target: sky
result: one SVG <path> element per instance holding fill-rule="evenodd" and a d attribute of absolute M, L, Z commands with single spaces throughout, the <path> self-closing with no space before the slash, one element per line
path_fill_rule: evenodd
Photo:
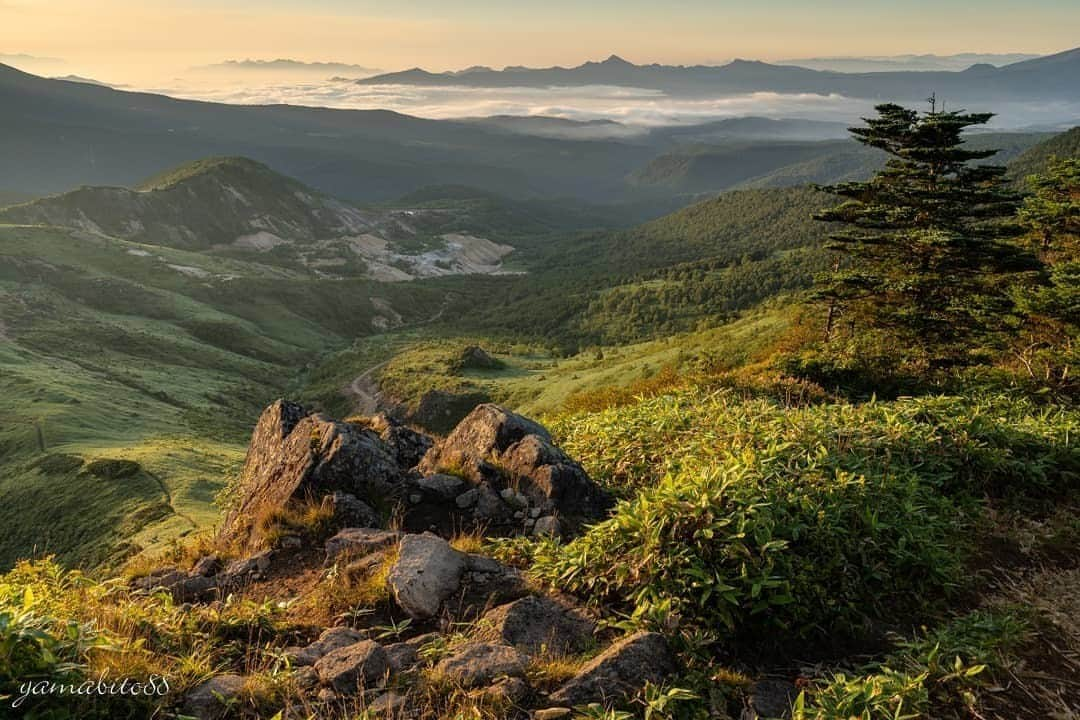
<path fill-rule="evenodd" d="M 767 60 L 798 57 L 917 53 L 1002 52 L 1050 53 L 1080 45 L 1080 4 L 1072 0 L 982 0 L 977 3 L 954 0 L 588 0 L 546 0 L 537 3 L 518 0 L 263 0 L 0 0 L 0 56 L 27 55 L 51 60 L 57 73 L 74 73 L 116 83 L 166 83 L 195 66 L 242 58 L 342 62 L 389 70 L 420 66 L 437 71 L 476 65 L 572 65 L 614 53 L 634 62 L 721 63 L 737 57 Z M 44 71 L 45 61 L 26 69 Z"/>

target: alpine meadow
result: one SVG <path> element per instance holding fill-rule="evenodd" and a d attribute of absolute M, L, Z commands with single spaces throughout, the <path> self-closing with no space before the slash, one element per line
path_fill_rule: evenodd
<path fill-rule="evenodd" d="M 777 2 L 574 4 L 239 2 L 225 10 L 201 2 L 62 4 L 0 3 L 0 720 L 1080 720 L 1080 48 L 1066 50 L 1080 9 L 1034 0 L 1023 11 L 942 0 L 933 11 L 827 1 L 811 10 Z"/>

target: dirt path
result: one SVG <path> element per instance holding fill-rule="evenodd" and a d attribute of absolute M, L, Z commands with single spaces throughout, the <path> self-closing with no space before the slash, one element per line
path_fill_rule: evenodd
<path fill-rule="evenodd" d="M 374 375 L 391 361 L 385 360 L 366 369 L 351 382 L 344 390 L 345 395 L 353 400 L 355 412 L 362 415 L 372 415 L 380 411 L 380 404 L 378 399 L 379 387 Z M 436 322 L 442 318 L 453 297 L 447 296 L 439 310 L 429 318 L 393 328 L 393 333 L 414 328 Z"/>
<path fill-rule="evenodd" d="M 175 515 L 183 519 L 189 523 L 193 529 L 198 529 L 198 526 L 191 516 L 178 510 L 174 504 L 171 493 L 164 481 L 158 476 L 143 468 L 143 471 L 157 483 L 165 497 L 170 508 Z"/>

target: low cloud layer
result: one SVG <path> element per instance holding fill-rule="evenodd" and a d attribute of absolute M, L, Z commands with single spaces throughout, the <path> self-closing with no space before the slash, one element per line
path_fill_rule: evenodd
<path fill-rule="evenodd" d="M 288 104 L 350 109 L 385 109 L 421 117 L 437 119 L 484 117 L 496 115 L 547 116 L 576 120 L 613 120 L 631 126 L 645 127 L 696 123 L 715 119 L 752 115 L 801 118 L 850 122 L 871 112 L 873 101 L 835 95 L 758 93 L 699 99 L 673 98 L 654 90 L 607 86 L 532 88 L 428 87 L 407 85 L 360 85 L 347 80 L 324 80 L 316 82 L 288 82 L 231 84 L 215 86 L 178 81 L 170 86 L 147 89 L 179 97 L 239 104 Z M 999 112 L 998 127 L 1011 127 L 1041 123 L 1059 123 L 1080 118 L 1080 102 L 1034 106 L 1030 104 L 989 108 Z"/>

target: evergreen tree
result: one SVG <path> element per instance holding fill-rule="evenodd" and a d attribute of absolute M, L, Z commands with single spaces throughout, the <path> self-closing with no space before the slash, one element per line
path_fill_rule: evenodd
<path fill-rule="evenodd" d="M 1012 351 L 1032 379 L 1070 393 L 1080 394 L 1080 379 L 1075 378 L 1072 370 L 1080 360 L 1076 341 L 1080 330 L 1080 159 L 1054 160 L 1045 174 L 1032 176 L 1028 182 L 1034 193 L 1025 199 L 1018 216 L 1026 232 L 1025 239 L 1044 265 L 1045 271 L 1041 282 L 1020 287 L 1017 304 L 1026 312 L 1025 325 Z"/>
<path fill-rule="evenodd" d="M 1000 326 L 1010 309 L 1004 278 L 1024 266 L 1022 253 L 1007 239 L 1016 233 L 1015 224 L 1006 221 L 1015 214 L 1020 198 L 1003 184 L 1004 167 L 972 164 L 995 154 L 996 150 L 965 150 L 961 135 L 968 127 L 985 124 L 993 114 L 938 111 L 932 101 L 930 112 L 921 113 L 891 103 L 877 106 L 877 117 L 864 120 L 867 126 L 850 129 L 859 142 L 886 152 L 889 158 L 884 169 L 867 182 L 851 182 L 820 188 L 847 200 L 838 206 L 814 215 L 817 219 L 845 224 L 845 228 L 830 235 L 828 247 L 837 253 L 831 271 L 818 279 L 817 296 L 827 305 L 826 338 L 833 338 L 842 326 L 852 333 L 865 328 L 884 330 L 900 341 L 919 348 L 928 360 L 941 364 L 962 361 L 976 339 Z"/>

